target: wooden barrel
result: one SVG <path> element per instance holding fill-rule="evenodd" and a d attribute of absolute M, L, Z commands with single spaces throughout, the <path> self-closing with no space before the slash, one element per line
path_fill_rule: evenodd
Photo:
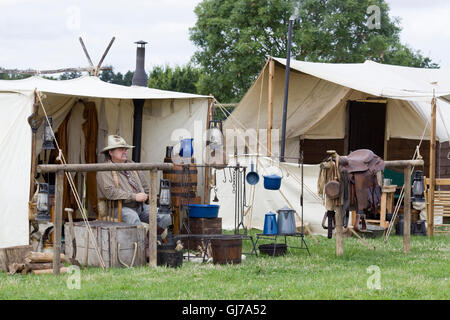
<path fill-rule="evenodd" d="M 167 170 L 163 170 L 163 178 L 169 180 L 171 184 L 171 193 L 172 205 L 174 213 L 174 231 L 173 229 L 174 234 L 179 234 L 182 224 L 180 211 L 182 206 L 187 204 L 187 202 L 192 203 L 201 203 L 201 198 L 197 197 L 197 187 L 198 171 L 195 165 L 195 157 L 190 159 L 191 164 L 181 165 L 174 164 L 173 169 Z M 167 157 L 167 151 L 164 160 L 165 163 L 173 163 L 171 157 Z"/>
<path fill-rule="evenodd" d="M 197 192 L 197 187 L 198 171 L 195 165 L 195 159 L 191 158 L 191 165 L 180 165 L 174 164 L 173 169 L 163 170 L 163 178 L 170 180 L 171 184 L 171 198 L 186 197 L 188 193 L 190 198 L 195 197 Z M 169 158 L 165 158 L 164 162 L 168 163 L 172 163 L 172 160 Z"/>
<path fill-rule="evenodd" d="M 242 238 L 222 238 L 220 239 L 212 239 L 211 242 L 213 261 L 214 264 L 226 264 L 228 263 L 237 264 L 241 263 L 242 247 Z"/>

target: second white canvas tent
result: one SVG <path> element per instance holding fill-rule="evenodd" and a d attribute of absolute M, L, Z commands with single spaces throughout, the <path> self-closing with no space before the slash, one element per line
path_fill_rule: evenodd
<path fill-rule="evenodd" d="M 374 99 L 386 99 L 385 140 L 387 144 L 390 139 L 400 139 L 427 140 L 430 136 L 430 108 L 432 96 L 441 97 L 437 99 L 437 138 L 440 143 L 449 141 L 450 117 L 450 105 L 446 97 L 450 92 L 450 72 L 438 69 L 425 69 L 386 65 L 368 61 L 356 64 L 338 64 L 291 61 L 291 66 L 286 129 L 286 161 L 297 163 L 300 150 L 300 141 L 306 139 L 317 141 L 330 139 L 343 140 L 346 135 L 346 112 L 347 101 Z M 286 59 L 270 58 L 256 80 L 224 124 L 224 130 L 242 130 L 238 138 L 243 140 L 247 129 L 268 129 L 269 81 L 273 81 L 273 115 L 272 128 L 280 130 L 282 121 Z M 290 202 L 297 212 L 301 211 L 299 204 L 300 185 L 295 179 L 291 183 L 286 179 L 282 184 L 281 192 L 263 190 L 259 185 L 247 221 L 247 226 L 262 229 L 265 213 L 279 209 Z M 310 222 L 314 232 L 323 232 L 320 223 L 324 210 L 316 196 L 317 166 L 311 165 L 305 171 L 306 188 L 305 197 L 311 198 L 305 202 L 305 221 Z M 270 165 L 273 159 L 278 159 L 281 133 L 273 132 L 272 137 L 272 160 L 262 158 L 260 170 Z M 259 152 L 261 157 L 267 156 L 267 136 L 263 130 L 259 135 L 259 151 L 250 140 L 250 152 Z M 224 215 L 225 225 L 234 226 L 234 216 L 228 211 Z M 404 155 L 406 159 L 412 157 L 414 150 Z M 271 75 L 269 70 L 273 63 L 273 80 L 269 79 Z M 223 198 L 233 198 L 224 193 Z M 300 171 L 296 168 L 297 178 Z M 324 148 L 323 157 L 327 156 Z M 283 164 L 282 167 L 293 165 Z M 227 202 L 222 205 L 228 207 Z"/>

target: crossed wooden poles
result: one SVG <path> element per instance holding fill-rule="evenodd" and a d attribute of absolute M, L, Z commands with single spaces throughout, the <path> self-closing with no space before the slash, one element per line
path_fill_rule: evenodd
<path fill-rule="evenodd" d="M 112 45 L 115 39 L 115 37 L 112 38 L 97 66 L 94 66 L 83 41 L 81 37 L 78 38 L 88 61 L 90 67 L 78 68 L 67 68 L 48 70 L 37 70 L 29 69 L 25 70 L 13 69 L 6 69 L 0 68 L 0 73 L 15 74 L 25 74 L 29 75 L 44 74 L 51 74 L 67 72 L 87 72 L 94 76 L 98 76 L 100 71 L 105 70 L 111 70 L 113 67 L 102 67 L 102 64 Z"/>

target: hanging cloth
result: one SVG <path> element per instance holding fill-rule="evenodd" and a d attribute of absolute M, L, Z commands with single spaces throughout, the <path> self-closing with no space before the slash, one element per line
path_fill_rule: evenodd
<path fill-rule="evenodd" d="M 98 124 L 97 111 L 94 102 L 88 102 L 84 104 L 84 109 L 83 116 L 85 120 L 82 126 L 82 131 L 83 129 L 85 143 L 84 156 L 86 163 L 97 163 L 97 156 L 96 152 L 98 132 Z M 86 190 L 87 198 L 94 211 L 96 215 L 98 215 L 97 206 L 97 189 L 96 172 L 88 172 L 86 178 Z"/>
<path fill-rule="evenodd" d="M 99 152 L 97 155 L 97 160 L 100 164 L 101 163 L 105 162 L 105 158 L 104 154 L 100 151 L 106 146 L 105 144 L 108 134 L 108 125 L 106 117 L 105 108 L 105 100 L 106 99 L 102 98 L 100 104 L 100 109 L 98 117 L 98 123 L 97 144 L 97 149 Z"/>

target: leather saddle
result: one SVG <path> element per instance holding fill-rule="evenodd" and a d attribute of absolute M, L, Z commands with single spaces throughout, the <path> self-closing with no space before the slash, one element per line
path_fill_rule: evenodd
<path fill-rule="evenodd" d="M 361 218 L 362 220 L 363 230 L 366 229 L 365 218 L 365 210 L 375 208 L 379 205 L 381 194 L 380 187 L 378 186 L 377 175 L 378 172 L 384 170 L 384 161 L 370 150 L 366 149 L 360 149 L 350 153 L 348 156 L 341 156 L 339 159 L 339 167 L 340 171 L 348 175 L 350 192 L 348 192 L 350 199 L 347 199 L 349 203 L 356 203 L 357 210 L 356 221 L 354 226 L 355 230 L 359 231 L 359 223 Z M 348 205 L 346 209 L 348 210 Z"/>
<path fill-rule="evenodd" d="M 339 167 L 341 171 L 345 171 L 349 173 L 369 171 L 370 173 L 375 174 L 379 171 L 384 170 L 384 161 L 370 150 L 366 149 L 360 149 L 350 153 L 348 156 L 341 156 L 339 159 Z"/>

